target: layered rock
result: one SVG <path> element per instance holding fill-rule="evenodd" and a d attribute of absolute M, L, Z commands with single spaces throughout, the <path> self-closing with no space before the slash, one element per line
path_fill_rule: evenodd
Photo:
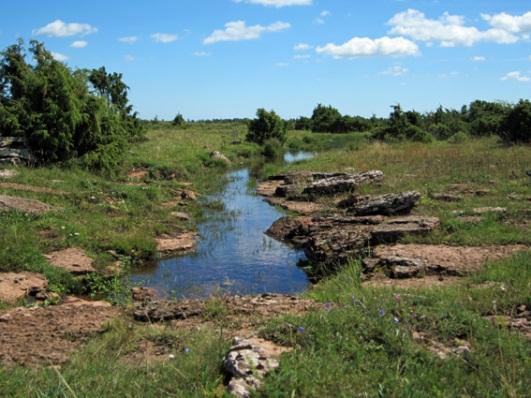
<path fill-rule="evenodd" d="M 421 197 L 420 193 L 411 190 L 410 192 L 394 193 L 376 196 L 363 196 L 353 195 L 337 204 L 339 208 L 347 209 L 347 213 L 359 216 L 374 215 L 391 215 L 408 214 L 418 202 Z"/>

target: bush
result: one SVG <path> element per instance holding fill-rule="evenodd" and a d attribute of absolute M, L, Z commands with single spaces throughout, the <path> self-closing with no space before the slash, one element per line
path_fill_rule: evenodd
<path fill-rule="evenodd" d="M 435 138 L 443 140 L 447 139 L 453 135 L 454 135 L 452 130 L 448 125 L 441 123 L 436 123 L 438 124 L 434 124 L 429 127 L 429 131 Z"/>
<path fill-rule="evenodd" d="M 105 167 L 116 162 L 126 143 L 139 138 L 144 134 L 139 120 L 128 104 L 127 93 L 127 86 L 123 83 L 121 74 L 107 74 L 104 67 L 94 71 L 72 70 L 62 63 L 55 60 L 41 42 L 31 41 L 30 51 L 35 63 L 26 63 L 23 42 L 19 41 L 5 50 L 0 61 L 0 130 L 5 135 L 22 137 L 26 138 L 35 156 L 42 163 L 68 160 L 85 155 L 93 167 Z"/>
<path fill-rule="evenodd" d="M 273 160 L 277 160 L 282 158 L 284 152 L 282 146 L 282 144 L 278 140 L 273 138 L 266 141 L 263 148 L 262 155 L 267 158 Z"/>
<path fill-rule="evenodd" d="M 181 126 L 185 124 L 185 120 L 182 114 L 177 114 L 173 120 L 172 123 L 173 126 Z"/>
<path fill-rule="evenodd" d="M 527 143 L 531 142 L 531 101 L 522 99 L 507 114 L 501 124 L 500 129 L 500 136 L 504 141 L 514 143 Z"/>
<path fill-rule="evenodd" d="M 458 144 L 463 143 L 469 140 L 469 138 L 470 138 L 468 134 L 462 131 L 459 132 L 448 138 L 448 142 L 454 144 Z"/>
<path fill-rule="evenodd" d="M 249 141 L 257 143 L 261 145 L 266 141 L 270 139 L 275 139 L 284 144 L 286 137 L 286 123 L 273 111 L 269 112 L 264 109 L 258 109 L 256 115 L 256 119 L 252 120 L 249 124 L 247 139 Z"/>

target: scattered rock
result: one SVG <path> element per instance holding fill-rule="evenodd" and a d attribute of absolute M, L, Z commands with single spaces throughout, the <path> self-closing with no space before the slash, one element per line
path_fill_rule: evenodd
<path fill-rule="evenodd" d="M 465 340 L 455 338 L 451 343 L 451 345 L 447 345 L 440 342 L 431 337 L 427 334 L 422 332 L 413 331 L 412 335 L 412 339 L 426 347 L 428 351 L 429 351 L 438 357 L 442 360 L 448 359 L 453 356 L 463 356 L 471 352 L 471 347 L 470 343 Z"/>
<path fill-rule="evenodd" d="M 497 315 L 485 317 L 489 320 L 495 325 L 499 327 L 505 327 L 511 330 L 517 331 L 523 335 L 527 339 L 531 340 L 531 312 L 526 305 L 520 305 L 515 309 L 511 315 Z"/>
<path fill-rule="evenodd" d="M 181 212 L 171 212 L 171 216 L 177 219 L 184 221 L 189 221 L 191 220 L 191 216 L 187 213 Z"/>
<path fill-rule="evenodd" d="M 483 221 L 483 218 L 479 216 L 459 216 L 458 215 L 457 220 L 464 223 L 476 224 L 479 223 Z"/>
<path fill-rule="evenodd" d="M 18 175 L 18 172 L 16 170 L 10 169 L 1 169 L 0 172 L 0 178 L 7 179 L 13 178 Z"/>
<path fill-rule="evenodd" d="M 142 303 L 157 300 L 159 297 L 155 289 L 143 287 L 135 287 L 131 289 L 132 294 L 132 298 L 134 302 L 138 302 Z"/>
<path fill-rule="evenodd" d="M 266 180 L 268 181 L 263 181 L 257 184 L 257 186 L 256 191 L 258 195 L 266 197 L 271 197 L 275 196 L 275 193 L 279 186 L 283 184 L 283 181 L 277 180 Z"/>
<path fill-rule="evenodd" d="M 466 195 L 484 196 L 490 193 L 490 189 L 480 188 L 474 188 L 470 186 L 467 184 L 452 184 L 447 187 L 447 191 L 451 193 L 456 193 Z"/>
<path fill-rule="evenodd" d="M 168 235 L 164 235 L 156 238 L 157 250 L 161 253 L 165 254 L 182 253 L 187 253 L 192 251 L 195 249 L 198 235 L 194 232 L 185 232 L 178 235 L 172 236 Z"/>
<path fill-rule="evenodd" d="M 458 202 L 463 200 L 464 199 L 463 195 L 454 193 L 444 192 L 440 192 L 436 193 L 430 193 L 429 196 L 432 199 L 440 201 L 451 202 Z"/>
<path fill-rule="evenodd" d="M 213 151 L 215 152 L 210 153 L 210 157 L 212 160 L 221 162 L 227 165 L 230 165 L 231 163 L 231 162 L 225 155 L 218 151 Z"/>
<path fill-rule="evenodd" d="M 514 193 L 512 193 L 507 196 L 508 199 L 516 201 L 531 201 L 531 196 L 528 196 L 520 194 Z"/>
<path fill-rule="evenodd" d="M 198 199 L 199 195 L 197 192 L 190 190 L 184 189 L 178 192 L 181 199 L 195 201 Z"/>
<path fill-rule="evenodd" d="M 347 209 L 347 213 L 359 216 L 374 215 L 391 215 L 406 214 L 410 213 L 413 207 L 417 204 L 421 197 L 420 193 L 414 191 L 395 194 L 388 194 L 376 196 L 360 196 L 354 195 L 342 201 L 338 205 L 339 208 Z"/>
<path fill-rule="evenodd" d="M 53 189 L 45 187 L 38 187 L 29 185 L 13 183 L 0 183 L 0 189 L 8 189 L 13 190 L 30 192 L 39 193 L 53 194 L 58 195 L 66 195 L 67 193 L 63 191 Z"/>
<path fill-rule="evenodd" d="M 56 365 L 66 362 L 70 354 L 91 336 L 104 331 L 106 323 L 119 315 L 119 311 L 108 303 L 99 301 L 95 302 L 87 301 L 75 298 L 68 298 L 64 303 L 54 306 L 26 308 L 22 307 L 0 312 L 0 363 L 7 366 L 17 365 L 33 367 Z"/>
<path fill-rule="evenodd" d="M 47 204 L 40 201 L 26 198 L 3 195 L 0 195 L 0 211 L 9 211 L 14 210 L 22 212 L 31 214 L 40 215 L 53 210 L 53 207 Z"/>
<path fill-rule="evenodd" d="M 324 207 L 318 203 L 306 201 L 293 201 L 285 200 L 282 198 L 273 197 L 269 197 L 265 199 L 269 204 L 280 207 L 286 210 L 301 214 L 313 214 L 323 210 Z"/>
<path fill-rule="evenodd" d="M 239 398 L 246 398 L 250 397 L 252 391 L 260 388 L 264 378 L 268 373 L 279 367 L 278 359 L 282 353 L 290 351 L 289 348 L 279 346 L 269 341 L 256 338 L 248 339 L 243 340 L 239 338 L 235 338 L 232 346 L 229 350 L 224 359 L 223 364 L 224 369 L 230 378 L 228 385 L 228 392 Z"/>
<path fill-rule="evenodd" d="M 358 188 L 360 185 L 382 181 L 384 174 L 380 171 L 370 171 L 356 174 L 349 174 L 342 176 L 336 176 L 319 179 L 303 189 L 303 194 L 311 196 L 329 195 L 347 192 L 351 192 Z"/>
<path fill-rule="evenodd" d="M 510 256 L 517 252 L 528 250 L 527 246 L 521 245 L 497 246 L 467 247 L 461 247 L 442 245 L 401 244 L 390 246 L 378 246 L 373 249 L 372 257 L 364 259 L 364 267 L 366 272 L 372 272 L 377 268 L 382 269 L 389 277 L 398 279 L 429 275 L 462 276 L 478 270 L 487 262 Z"/>
<path fill-rule="evenodd" d="M 38 293 L 45 292 L 48 286 L 48 283 L 45 277 L 39 274 L 27 272 L 13 273 L 15 272 L 9 272 L 7 273 L 0 273 L 0 301 L 12 304 L 28 296 L 36 296 Z"/>
<path fill-rule="evenodd" d="M 146 178 L 149 174 L 149 171 L 145 169 L 138 169 L 134 168 L 128 172 L 127 177 L 131 180 L 142 180 Z"/>
<path fill-rule="evenodd" d="M 93 260 L 87 256 L 84 250 L 77 248 L 70 248 L 67 249 L 50 253 L 45 256 L 51 265 L 69 272 L 74 275 L 83 275 L 97 271 L 93 268 Z"/>
<path fill-rule="evenodd" d="M 503 207 L 482 207 L 480 208 L 475 208 L 471 210 L 471 213 L 475 215 L 482 215 L 495 213 L 502 214 L 507 212 L 507 208 Z M 455 210 L 451 213 L 456 216 L 462 216 L 468 212 L 461 210 Z"/>
<path fill-rule="evenodd" d="M 9 163 L 13 164 L 26 163 L 33 163 L 35 159 L 27 147 L 27 142 L 23 138 L 19 137 L 0 137 L 0 163 Z"/>

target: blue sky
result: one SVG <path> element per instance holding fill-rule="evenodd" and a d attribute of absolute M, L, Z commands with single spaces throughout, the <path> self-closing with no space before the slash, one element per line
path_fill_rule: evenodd
<path fill-rule="evenodd" d="M 4 48 L 19 38 L 40 40 L 61 59 L 75 67 L 98 67 L 104 64 L 108 70 L 122 72 L 130 90 L 131 101 L 143 117 L 171 118 L 178 112 L 191 119 L 237 117 L 251 117 L 258 107 L 273 108 L 284 117 L 309 115 L 317 103 L 331 104 L 344 113 L 366 115 L 387 115 L 391 104 L 400 103 L 406 108 L 428 111 L 438 106 L 458 107 L 475 99 L 514 101 L 531 95 L 531 2 L 526 0 L 379 0 L 365 1 L 343 0 L 49 0 L 17 0 L 3 3 L 0 18 L 0 47 Z"/>

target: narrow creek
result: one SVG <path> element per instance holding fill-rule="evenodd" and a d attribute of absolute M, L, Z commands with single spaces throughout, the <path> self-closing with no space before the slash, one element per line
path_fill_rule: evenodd
<path fill-rule="evenodd" d="M 292 248 L 269 237 L 264 233 L 274 221 L 283 216 L 281 211 L 263 201 L 250 186 L 251 176 L 248 168 L 228 173 L 228 183 L 221 192 L 210 196 L 206 200 L 210 202 L 223 204 L 224 211 L 206 209 L 206 220 L 198 225 L 199 240 L 197 250 L 193 254 L 160 260 L 154 267 L 144 268 L 135 271 L 131 278 L 133 284 L 154 288 L 163 295 L 179 298 L 201 298 L 216 294 L 239 294 L 282 293 L 286 294 L 302 292 L 309 284 L 308 276 L 296 264 L 305 257 L 303 252 Z M 287 163 L 311 158 L 311 153 L 287 153 L 284 159 Z"/>

